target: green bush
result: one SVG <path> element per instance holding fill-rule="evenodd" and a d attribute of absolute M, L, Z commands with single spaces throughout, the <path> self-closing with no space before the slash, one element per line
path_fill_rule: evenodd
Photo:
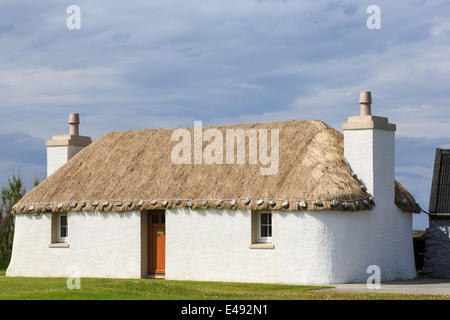
<path fill-rule="evenodd" d="M 11 257 L 10 255 L 6 257 L 3 257 L 0 253 L 0 270 L 6 269 L 4 270 L 6 270 L 10 262 Z"/>

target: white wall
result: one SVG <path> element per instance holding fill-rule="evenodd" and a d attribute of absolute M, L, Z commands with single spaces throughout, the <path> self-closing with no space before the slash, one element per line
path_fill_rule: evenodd
<path fill-rule="evenodd" d="M 368 192 L 374 196 L 377 202 L 385 201 L 390 203 L 394 201 L 395 189 L 395 132 L 386 130 L 360 129 L 362 130 L 344 130 L 344 155 L 350 165 L 352 170 L 357 174 L 358 179 L 361 179 L 366 187 Z"/>
<path fill-rule="evenodd" d="M 357 282 L 365 282 L 369 275 L 365 271 L 370 264 L 380 266 L 382 281 L 415 278 L 415 272 L 411 230 L 411 215 L 391 207 L 388 214 L 381 216 L 387 207 L 377 206 L 372 211 L 350 212 L 333 211 L 293 212 L 276 211 L 273 216 L 273 237 L 274 249 L 251 249 L 251 212 L 246 210 L 222 210 L 210 209 L 204 210 L 176 209 L 166 210 L 166 279 L 305 284 L 319 284 Z M 6 276 L 68 277 L 67 266 L 79 266 L 82 277 L 140 278 L 146 258 L 141 250 L 146 244 L 145 230 L 141 226 L 141 215 L 139 210 L 127 213 L 105 212 L 69 212 L 69 248 L 49 248 L 51 233 L 51 214 L 42 214 L 36 217 L 28 214 L 16 215 L 16 228 L 12 259 Z"/>
<path fill-rule="evenodd" d="M 374 264 L 380 266 L 382 281 L 397 279 L 410 279 L 415 277 L 415 271 L 411 232 L 404 232 L 411 229 L 411 215 L 395 209 L 390 211 L 393 219 L 387 219 L 384 224 L 377 222 L 377 210 L 361 212 L 318 211 L 314 212 L 278 212 L 274 215 L 273 237 L 274 249 L 250 249 L 251 239 L 251 211 L 217 210 L 199 210 L 179 209 L 166 211 L 166 279 L 252 282 L 273 283 L 318 284 L 356 282 L 366 282 L 370 274 L 366 273 L 367 267 Z"/>
<path fill-rule="evenodd" d="M 51 241 L 51 214 L 42 214 L 35 216 L 28 214 L 20 214 L 15 216 L 16 222 L 12 259 L 7 271 L 7 276 L 31 276 L 42 277 L 67 276 L 67 266 L 79 266 L 82 277 L 141 278 L 141 228 L 139 211 L 119 213 L 113 212 L 68 212 L 69 234 L 69 248 L 48 248 Z"/>
<path fill-rule="evenodd" d="M 77 146 L 52 146 L 47 148 L 47 177 L 49 176 L 68 161 L 72 157 L 77 153 L 85 147 Z"/>
<path fill-rule="evenodd" d="M 240 281 L 257 282 L 272 279 L 275 272 L 277 263 L 274 250 L 258 249 L 248 249 L 251 242 L 251 216 L 249 211 L 217 210 L 205 210 L 175 209 L 166 211 L 166 279 L 210 280 L 217 281 Z"/>

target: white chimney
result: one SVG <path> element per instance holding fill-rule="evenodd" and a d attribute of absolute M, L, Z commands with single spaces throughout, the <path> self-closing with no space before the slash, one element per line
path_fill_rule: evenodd
<path fill-rule="evenodd" d="M 389 123 L 386 117 L 373 116 L 372 97 L 370 92 L 365 91 L 360 93 L 360 116 L 349 117 L 347 122 L 343 123 L 344 139 L 344 155 L 350 167 L 362 184 L 373 197 L 375 205 L 370 211 L 358 213 L 359 217 L 352 217 L 347 227 L 352 231 L 357 230 L 355 234 L 355 244 L 353 250 L 361 253 L 355 256 L 352 262 L 358 268 L 367 272 L 369 266 L 377 266 L 381 272 L 379 280 L 402 279 L 411 279 L 415 277 L 414 254 L 411 234 L 412 226 L 412 214 L 403 212 L 395 203 L 395 137 L 396 125 Z"/>
<path fill-rule="evenodd" d="M 360 115 L 347 118 L 349 122 L 343 123 L 344 139 L 344 155 L 352 170 L 357 176 L 366 188 L 368 193 L 372 194 L 377 206 L 386 201 L 386 203 L 393 204 L 395 196 L 395 137 L 396 125 L 389 123 L 387 118 L 374 116 L 372 114 L 371 107 L 372 101 L 371 92 L 365 91 L 360 92 Z"/>
<path fill-rule="evenodd" d="M 79 130 L 80 118 L 78 113 L 71 113 L 69 116 L 69 124 L 70 126 L 69 135 L 54 135 L 51 140 L 46 140 L 47 152 L 47 177 L 49 176 L 68 161 L 68 160 L 85 147 L 91 143 L 91 138 L 89 137 L 79 135 Z"/>

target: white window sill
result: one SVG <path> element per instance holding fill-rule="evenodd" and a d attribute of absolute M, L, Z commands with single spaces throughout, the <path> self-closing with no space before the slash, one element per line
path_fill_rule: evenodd
<path fill-rule="evenodd" d="M 273 243 L 254 243 L 249 246 L 250 249 L 274 249 L 275 245 L 274 247 Z"/>
<path fill-rule="evenodd" d="M 59 243 L 55 243 L 49 244 L 49 248 L 67 248 L 69 247 L 69 243 L 63 242 Z"/>

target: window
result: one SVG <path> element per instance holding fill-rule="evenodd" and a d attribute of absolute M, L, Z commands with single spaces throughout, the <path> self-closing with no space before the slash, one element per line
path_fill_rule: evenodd
<path fill-rule="evenodd" d="M 260 249 L 258 248 L 270 249 L 274 248 L 272 235 L 273 231 L 274 214 L 270 211 L 253 211 L 251 219 L 252 221 L 251 238 L 252 236 L 250 248 Z"/>
<path fill-rule="evenodd" d="M 164 224 L 165 222 L 165 214 L 163 210 L 155 210 L 153 211 L 156 212 L 151 214 L 151 218 L 152 224 Z"/>
<path fill-rule="evenodd" d="M 58 221 L 58 231 L 57 242 L 67 242 L 68 236 L 68 223 L 67 214 L 59 214 Z"/>
<path fill-rule="evenodd" d="M 270 242 L 272 242 L 272 213 L 270 212 L 261 212 L 257 214 L 259 215 L 258 219 L 258 229 L 257 242 L 265 243 Z"/>
<path fill-rule="evenodd" d="M 51 242 L 48 247 L 55 248 L 69 248 L 68 239 L 69 230 L 68 217 L 68 213 L 52 213 L 51 222 Z"/>

